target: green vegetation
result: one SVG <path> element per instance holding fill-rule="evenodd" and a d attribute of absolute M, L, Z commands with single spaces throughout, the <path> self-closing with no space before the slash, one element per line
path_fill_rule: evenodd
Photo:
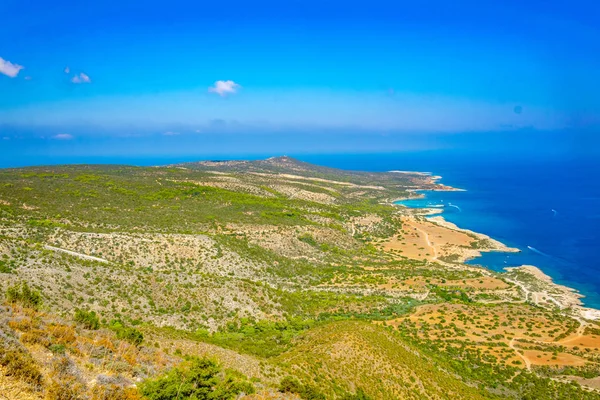
<path fill-rule="evenodd" d="M 305 384 L 301 384 L 298 380 L 290 376 L 286 376 L 280 383 L 279 390 L 284 393 L 293 393 L 299 395 L 302 399 L 311 400 L 323 400 L 327 398 L 323 394 L 319 393 L 317 389 L 310 385 Z"/>
<path fill-rule="evenodd" d="M 157 378 L 145 381 L 141 386 L 140 391 L 148 400 L 189 399 L 207 400 L 212 399 L 233 399 L 241 393 L 250 394 L 255 392 L 251 383 L 238 376 L 227 374 L 222 378 L 221 369 L 215 361 L 202 358 L 191 358 L 180 366 L 171 370 L 166 374 Z"/>
<path fill-rule="evenodd" d="M 304 320 L 296 318 L 286 321 L 262 321 L 254 322 L 248 319 L 243 319 L 238 322 L 230 322 L 224 329 L 209 336 L 204 332 L 199 333 L 200 337 L 211 343 L 230 348 L 246 353 L 252 354 L 267 358 L 275 356 L 280 354 L 291 347 L 292 340 L 301 333 L 315 326 L 314 320 Z"/>
<path fill-rule="evenodd" d="M 6 293 L 6 299 L 8 303 L 15 304 L 19 304 L 26 307 L 37 309 L 41 306 L 42 302 L 42 297 L 40 292 L 30 288 L 26 282 L 22 282 L 20 285 L 16 285 L 9 287 Z"/>
<path fill-rule="evenodd" d="M 5 273 L 3 274 L 8 274 L 13 273 L 14 268 L 15 270 L 15 266 L 14 262 L 10 263 L 3 260 L 0 260 L 0 274 Z"/>
<path fill-rule="evenodd" d="M 78 309 L 75 311 L 74 320 L 78 323 L 87 329 L 95 330 L 99 329 L 100 325 L 100 321 L 98 317 L 94 311 L 89 311 Z"/>
<path fill-rule="evenodd" d="M 318 167 L 285 157 L 261 161 L 188 164 L 170 167 L 66 166 L 0 170 L 0 293 L 6 293 L 6 306 L 0 310 L 0 363 L 7 378 L 21 380 L 50 399 L 81 398 L 121 400 L 190 398 L 227 399 L 258 391 L 257 398 L 296 395 L 304 399 L 336 399 L 355 400 L 399 398 L 480 399 L 598 399 L 598 393 L 567 381 L 574 376 L 589 378 L 600 376 L 600 352 L 591 346 L 564 344 L 582 331 L 589 341 L 600 333 L 600 325 L 589 322 L 582 330 L 569 311 L 525 303 L 520 289 L 502 276 L 517 279 L 533 290 L 545 290 L 543 284 L 518 269 L 503 275 L 461 265 L 459 255 L 443 251 L 437 261 L 409 259 L 385 246 L 406 236 L 405 211 L 390 204 L 390 200 L 411 195 L 413 190 L 439 188 L 428 176 L 410 174 L 351 172 Z M 524 368 L 522 354 L 528 351 L 554 360 L 571 357 L 580 365 Z M 465 247 L 484 248 L 490 244 L 476 240 Z M 142 380 L 139 391 L 132 386 Z"/>
<path fill-rule="evenodd" d="M 144 338 L 143 334 L 138 330 L 132 327 L 128 327 L 122 322 L 118 320 L 113 320 L 109 325 L 109 329 L 115 332 L 118 339 L 124 340 L 134 345 L 138 346 L 143 343 Z"/>
<path fill-rule="evenodd" d="M 464 290 L 457 289 L 449 290 L 438 286 L 434 286 L 432 290 L 437 296 L 446 301 L 458 300 L 462 302 L 471 302 L 471 300 L 465 292 Z"/>

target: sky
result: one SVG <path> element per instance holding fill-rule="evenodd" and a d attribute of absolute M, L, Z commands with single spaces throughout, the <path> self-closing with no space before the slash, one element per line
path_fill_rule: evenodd
<path fill-rule="evenodd" d="M 506 149 L 517 148 L 530 149 L 544 142 L 548 151 L 596 148 L 600 117 L 600 7 L 594 0 L 548 1 L 382 1 L 292 0 L 280 1 L 114 0 L 74 2 L 49 2 L 45 0 L 1 0 L 0 5 L 0 166 L 65 156 L 183 156 L 231 154 L 437 150 L 441 148 Z"/>

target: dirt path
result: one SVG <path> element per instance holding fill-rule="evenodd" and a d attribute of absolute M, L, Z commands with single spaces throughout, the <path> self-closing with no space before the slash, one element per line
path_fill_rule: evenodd
<path fill-rule="evenodd" d="M 507 278 L 503 278 L 508 282 L 509 282 L 518 286 L 522 289 L 525 294 L 525 302 L 527 302 L 529 298 L 530 292 L 523 284 L 517 281 L 512 280 Z"/>
<path fill-rule="evenodd" d="M 429 250 L 433 255 L 434 256 L 430 258 L 430 261 L 437 261 L 438 256 L 438 252 L 436 246 L 431 242 L 430 238 L 429 233 L 415 224 L 414 224 L 409 221 L 407 221 L 407 225 L 419 232 L 419 236 L 424 237 Z"/>
<path fill-rule="evenodd" d="M 424 230 L 413 225 L 414 228 L 422 234 L 424 235 L 427 244 L 430 249 L 432 250 L 433 256 L 431 259 L 433 261 L 437 260 L 438 256 L 437 248 L 434 246 L 430 240 L 429 234 Z"/>
<path fill-rule="evenodd" d="M 43 246 L 48 250 L 56 251 L 61 252 L 75 256 L 84 259 L 101 262 L 104 263 L 109 263 L 109 261 L 108 260 L 80 253 L 48 245 Z"/>
<path fill-rule="evenodd" d="M 509 347 L 522 359 L 525 364 L 527 370 L 531 372 L 531 363 L 529 359 L 516 348 L 515 349 L 514 343 L 517 338 L 513 337 L 510 341 L 509 343 Z"/>

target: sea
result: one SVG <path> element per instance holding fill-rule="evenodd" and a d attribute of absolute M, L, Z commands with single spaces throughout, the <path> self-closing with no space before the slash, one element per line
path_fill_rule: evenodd
<path fill-rule="evenodd" d="M 521 251 L 516 253 L 489 252 L 468 262 L 501 272 L 506 266 L 535 265 L 552 278 L 555 282 L 575 289 L 585 296 L 582 300 L 586 306 L 600 309 L 600 161 L 589 156 L 560 155 L 493 153 L 480 154 L 476 152 L 462 153 L 450 150 L 430 151 L 369 154 L 287 154 L 303 161 L 342 169 L 364 171 L 389 171 L 394 170 L 427 172 L 442 177 L 440 182 L 464 190 L 451 192 L 425 192 L 422 199 L 401 202 L 408 207 L 427 207 L 438 206 L 442 216 L 460 227 L 483 233 Z M 254 159 L 270 157 L 274 154 L 245 156 L 214 157 L 122 158 L 78 158 L 21 160 L 20 164 L 97 163 L 143 165 L 160 165 L 206 159 Z M 5 167 L 18 165 L 1 165 Z"/>
<path fill-rule="evenodd" d="M 557 283 L 573 288 L 585 296 L 582 300 L 585 306 L 600 309 L 600 161 L 593 158 L 561 156 L 556 157 L 495 155 L 459 154 L 452 152 L 436 151 L 415 153 L 352 155 L 321 155 L 298 157 L 306 161 L 344 169 L 378 171 L 404 170 L 427 172 L 442 177 L 440 182 L 465 191 L 449 192 L 424 192 L 425 198 L 400 202 L 408 207 L 427 207 L 438 206 L 444 218 L 460 227 L 483 233 L 521 251 L 517 253 L 487 252 L 468 262 L 501 272 L 506 267 L 525 265 L 537 266 Z"/>

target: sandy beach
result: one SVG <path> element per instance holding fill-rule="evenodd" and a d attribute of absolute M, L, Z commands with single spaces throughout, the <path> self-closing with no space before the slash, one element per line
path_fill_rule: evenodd
<path fill-rule="evenodd" d="M 448 221 L 441 215 L 443 208 L 413 208 L 401 205 L 403 228 L 401 234 L 383 243 L 383 248 L 410 259 L 421 260 L 425 259 L 443 263 L 449 261 L 455 265 L 480 256 L 482 252 L 494 251 L 515 253 L 522 250 L 507 246 L 503 243 L 482 233 L 462 228 L 453 223 Z M 556 283 L 538 267 L 530 265 L 506 268 L 505 280 L 519 287 L 525 297 L 524 301 L 528 301 L 543 307 L 557 307 L 563 310 L 570 310 L 573 316 L 581 321 L 590 320 L 600 320 L 600 310 L 583 306 L 581 294 L 572 288 Z M 407 198 L 414 199 L 425 198 L 424 194 L 415 189 L 416 196 Z M 436 190 L 462 191 L 463 190 L 444 186 Z M 431 181 L 435 182 L 442 177 L 431 176 Z M 406 199 L 399 199 L 395 202 Z"/>

